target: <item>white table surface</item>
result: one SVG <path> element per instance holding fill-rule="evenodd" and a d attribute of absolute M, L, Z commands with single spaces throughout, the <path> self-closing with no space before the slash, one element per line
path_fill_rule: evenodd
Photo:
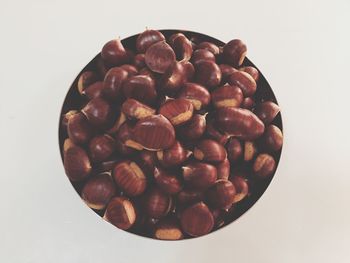
<path fill-rule="evenodd" d="M 153 262 L 257 262 L 261 263 L 330 262 L 350 262 L 349 250 L 350 242 L 350 188 L 349 69 L 350 51 L 349 25 L 350 1 L 342 1 L 208 1 L 142 1 L 138 7 L 133 1 L 50 1 L 42 0 L 20 1 L 0 0 L 0 7 L 0 177 L 1 218 L 0 223 L 0 262 Z M 239 220 L 222 230 L 198 239 L 170 243 L 141 238 L 119 230 L 102 220 L 82 203 L 65 177 L 58 149 L 58 119 L 63 100 L 72 81 L 81 69 L 100 49 L 104 42 L 117 36 L 126 37 L 144 30 L 146 26 L 150 28 L 181 28 L 206 33 L 224 41 L 241 37 L 248 45 L 248 57 L 261 69 L 273 88 L 282 108 L 285 136 L 283 154 L 275 178 L 267 191 L 255 206 Z"/>

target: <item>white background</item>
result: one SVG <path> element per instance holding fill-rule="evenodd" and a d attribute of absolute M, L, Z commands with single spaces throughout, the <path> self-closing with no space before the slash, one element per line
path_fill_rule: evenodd
<path fill-rule="evenodd" d="M 257 262 L 261 263 L 310 262 L 349 262 L 350 226 L 349 192 L 350 181 L 349 76 L 350 45 L 349 32 L 350 1 L 312 1 L 304 0 L 282 1 L 157 1 L 95 1 L 52 1 L 42 0 L 20 1 L 0 0 L 0 201 L 0 262 L 153 262 Z M 268 79 L 282 107 L 285 135 L 283 154 L 275 178 L 268 190 L 256 205 L 240 219 L 223 230 L 198 239 L 170 243 L 141 238 L 121 231 L 103 221 L 81 202 L 64 175 L 58 148 L 58 121 L 61 105 L 71 83 L 83 66 L 97 53 L 105 42 L 117 36 L 126 37 L 144 30 L 146 26 L 165 29 L 179 28 L 202 32 L 225 41 L 241 37 L 248 45 L 248 56 L 260 69 Z"/>

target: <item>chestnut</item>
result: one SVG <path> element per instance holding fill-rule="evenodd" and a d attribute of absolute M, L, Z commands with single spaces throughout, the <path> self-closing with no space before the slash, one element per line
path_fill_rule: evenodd
<path fill-rule="evenodd" d="M 121 161 L 120 156 L 117 156 L 113 155 L 106 160 L 101 162 L 94 167 L 96 171 L 102 173 L 106 173 L 111 174 L 112 171 L 117 164 Z"/>
<path fill-rule="evenodd" d="M 155 87 L 155 82 L 151 77 L 144 75 L 136 75 L 138 76 L 133 76 L 127 79 L 124 83 L 123 88 L 123 92 L 126 98 L 132 98 L 137 100 L 148 105 L 152 104 L 156 99 L 157 97 L 157 93 Z"/>
<path fill-rule="evenodd" d="M 62 115 L 62 118 L 61 123 L 63 127 L 67 127 L 69 119 L 73 116 L 79 112 L 76 110 L 69 110 L 69 111 Z"/>
<path fill-rule="evenodd" d="M 203 192 L 202 191 L 193 189 L 186 188 L 182 190 L 177 194 L 177 200 L 179 204 L 187 205 L 195 203 L 203 200 L 204 198 Z"/>
<path fill-rule="evenodd" d="M 143 54 L 138 54 L 136 55 L 135 55 L 133 63 L 138 70 L 140 70 L 146 66 L 145 61 L 145 55 Z"/>
<path fill-rule="evenodd" d="M 230 174 L 230 161 L 226 158 L 225 160 L 221 162 L 216 165 L 217 173 L 217 179 L 223 179 L 227 180 L 229 178 Z"/>
<path fill-rule="evenodd" d="M 231 181 L 220 179 L 215 182 L 215 184 L 208 189 L 207 194 L 208 201 L 211 205 L 215 207 L 215 208 L 226 209 L 230 208 L 234 201 L 234 199 L 236 192 L 235 188 Z"/>
<path fill-rule="evenodd" d="M 65 117 L 68 118 L 67 129 L 68 135 L 69 137 L 74 143 L 79 144 L 83 144 L 89 141 L 90 139 L 93 135 L 93 128 L 89 122 L 84 114 L 80 113 L 76 113 Z"/>
<path fill-rule="evenodd" d="M 176 55 L 177 60 L 182 61 L 187 61 L 191 58 L 193 50 L 191 41 L 183 34 L 181 33 L 177 33 L 170 36 L 169 42 L 174 51 Z"/>
<path fill-rule="evenodd" d="M 201 85 L 194 83 L 189 82 L 184 84 L 177 96 L 177 98 L 185 98 L 191 101 L 195 110 L 199 110 L 206 107 L 210 102 L 210 98 L 211 98 L 210 94 L 206 88 Z"/>
<path fill-rule="evenodd" d="M 106 133 L 112 135 L 116 134 L 121 126 L 121 125 L 125 123 L 127 119 L 125 114 L 122 112 L 121 111 L 118 117 L 113 125 L 110 129 L 108 129 Z"/>
<path fill-rule="evenodd" d="M 162 104 L 159 109 L 159 113 L 166 117 L 171 123 L 172 125 L 177 126 L 175 125 L 180 125 L 190 120 L 193 114 L 193 107 L 192 102 L 186 99 L 180 98 L 179 99 L 169 100 Z"/>
<path fill-rule="evenodd" d="M 130 228 L 135 224 L 136 218 L 136 210 L 132 202 L 126 198 L 124 197 L 114 197 L 109 203 L 107 207 L 103 218 L 107 221 L 119 228 L 125 230 L 129 229 Z"/>
<path fill-rule="evenodd" d="M 111 66 L 118 66 L 123 64 L 127 62 L 128 58 L 128 55 L 126 51 L 119 38 L 110 41 L 106 43 L 103 47 L 101 52 L 101 56 L 104 62 Z"/>
<path fill-rule="evenodd" d="M 195 77 L 196 82 L 210 89 L 219 85 L 221 81 L 221 71 L 217 64 L 215 62 L 206 60 L 205 61 L 201 61 L 196 64 L 195 67 L 196 70 Z"/>
<path fill-rule="evenodd" d="M 223 47 L 223 57 L 227 63 L 233 66 L 233 67 L 237 67 L 241 66 L 245 58 L 247 52 L 247 48 L 245 44 L 240 40 L 239 39 L 235 39 L 230 41 Z"/>
<path fill-rule="evenodd" d="M 280 110 L 279 106 L 275 103 L 270 101 L 266 101 L 256 105 L 254 112 L 262 122 L 266 125 L 270 124 L 275 118 L 276 117 Z"/>
<path fill-rule="evenodd" d="M 241 142 L 236 138 L 231 138 L 226 145 L 226 147 L 228 158 L 231 162 L 235 162 L 241 159 L 243 154 L 243 148 Z"/>
<path fill-rule="evenodd" d="M 171 65 L 168 68 L 162 76 L 160 80 L 160 89 L 167 94 L 173 94 L 179 90 L 182 86 L 186 79 L 186 74 L 185 69 L 183 64 L 178 62 L 176 62 Z"/>
<path fill-rule="evenodd" d="M 255 143 L 252 141 L 245 141 L 244 144 L 244 153 L 243 158 L 244 156 L 244 161 L 251 161 L 254 157 L 257 152 L 257 149 Z"/>
<path fill-rule="evenodd" d="M 103 91 L 103 95 L 107 98 L 114 101 L 118 99 L 120 96 L 121 91 L 122 87 L 123 84 L 128 77 L 128 72 L 120 67 L 115 67 L 110 69 L 109 69 L 105 76 L 103 86 L 104 84 Z"/>
<path fill-rule="evenodd" d="M 183 65 L 183 67 L 186 79 L 186 82 L 192 81 L 195 73 L 195 69 L 192 63 L 188 61 L 180 61 L 179 63 Z"/>
<path fill-rule="evenodd" d="M 179 240 L 183 238 L 183 233 L 180 226 L 178 221 L 174 218 L 165 218 L 160 220 L 160 221 L 156 223 L 153 235 L 154 238 L 162 240 Z"/>
<path fill-rule="evenodd" d="M 154 178 L 157 185 L 160 189 L 166 193 L 171 194 L 175 194 L 181 191 L 182 189 L 182 185 L 180 181 L 175 174 L 158 167 L 155 167 L 154 172 Z"/>
<path fill-rule="evenodd" d="M 262 178 L 266 178 L 272 175 L 275 169 L 276 165 L 276 163 L 274 159 L 271 155 L 267 154 L 259 154 L 256 158 L 253 165 L 253 171 L 258 177 Z"/>
<path fill-rule="evenodd" d="M 140 158 L 139 163 L 142 168 L 142 170 L 146 171 L 149 174 L 153 174 L 154 172 L 155 166 L 157 163 L 157 159 L 156 152 L 153 151 L 143 150 L 141 152 L 140 150 L 139 156 Z"/>
<path fill-rule="evenodd" d="M 221 71 L 222 75 L 222 84 L 226 84 L 228 82 L 229 78 L 229 76 L 234 72 L 238 70 L 229 65 L 225 64 L 220 64 L 219 67 Z"/>
<path fill-rule="evenodd" d="M 155 114 L 155 110 L 144 104 L 134 99 L 127 99 L 122 105 L 121 109 L 122 111 L 128 118 L 133 119 L 141 119 Z"/>
<path fill-rule="evenodd" d="M 120 68 L 126 71 L 127 71 L 129 77 L 134 76 L 138 74 L 138 68 L 137 70 L 136 66 L 128 64 L 123 64 L 125 65 L 121 65 Z"/>
<path fill-rule="evenodd" d="M 241 107 L 242 108 L 252 110 L 255 106 L 255 102 L 253 98 L 251 97 L 245 97 L 242 102 Z"/>
<path fill-rule="evenodd" d="M 136 196 L 140 195 L 145 191 L 147 182 L 145 175 L 138 165 L 134 162 L 130 161 L 123 161 L 116 165 L 113 171 L 112 175 L 118 187 L 128 195 L 131 196 Z"/>
<path fill-rule="evenodd" d="M 100 127 L 106 126 L 111 120 L 112 108 L 110 104 L 106 101 L 103 99 L 98 97 L 91 100 L 81 111 L 87 118 L 90 123 L 95 126 Z"/>
<path fill-rule="evenodd" d="M 223 145 L 225 145 L 230 138 L 231 137 L 227 134 L 223 133 L 215 128 L 214 126 L 216 126 L 213 120 L 208 120 L 210 121 L 207 121 L 206 129 L 206 133 L 208 137 L 213 139 L 217 141 L 219 143 Z"/>
<path fill-rule="evenodd" d="M 202 42 L 197 45 L 197 49 L 202 49 L 207 50 L 214 54 L 214 55 L 218 55 L 220 52 L 219 47 L 213 43 L 205 41 L 203 42 Z"/>
<path fill-rule="evenodd" d="M 234 197 L 234 203 L 240 202 L 242 200 L 248 195 L 249 191 L 249 187 L 246 179 L 242 177 L 238 176 L 233 176 L 230 180 L 233 184 L 235 187 L 236 193 Z"/>
<path fill-rule="evenodd" d="M 225 160 L 227 156 L 227 154 L 225 148 L 219 143 L 214 140 L 209 139 L 205 139 L 203 140 L 202 140 L 195 146 L 194 151 L 194 156 L 197 160 L 209 162 L 221 162 Z"/>
<path fill-rule="evenodd" d="M 209 233 L 213 229 L 214 225 L 214 219 L 212 214 L 208 207 L 203 202 L 199 202 L 185 209 L 181 214 L 180 220 L 181 226 L 184 232 L 191 236 L 195 237 L 204 235 Z"/>
<path fill-rule="evenodd" d="M 74 182 L 76 181 L 80 181 L 88 177 L 92 169 L 89 158 L 87 154 L 84 149 L 76 145 L 72 144 L 71 143 L 68 147 L 67 145 L 69 144 L 65 144 L 64 157 L 64 164 L 65 172 L 69 179 Z"/>
<path fill-rule="evenodd" d="M 243 71 L 247 73 L 252 76 L 256 83 L 258 81 L 259 77 L 259 71 L 254 67 L 250 66 L 246 66 L 246 67 L 239 68 L 240 71 Z"/>
<path fill-rule="evenodd" d="M 161 218 L 167 215 L 171 209 L 172 205 L 172 200 L 171 196 L 170 196 L 159 189 L 157 188 L 153 188 L 148 192 L 144 198 L 144 206 L 143 204 L 144 211 L 149 217 L 157 219 Z"/>
<path fill-rule="evenodd" d="M 142 150 L 143 148 L 142 146 L 136 143 L 132 140 L 132 127 L 128 124 L 130 123 L 124 122 L 120 127 L 117 133 L 115 139 L 116 137 L 115 145 L 117 152 L 123 155 L 129 155 L 133 154 L 136 150 Z"/>
<path fill-rule="evenodd" d="M 194 114 L 192 118 L 189 121 L 182 125 L 177 127 L 177 134 L 183 139 L 188 141 L 191 140 L 195 140 L 200 138 L 204 133 L 206 129 L 206 119 L 204 115 L 196 114 Z"/>
<path fill-rule="evenodd" d="M 225 107 L 216 109 L 216 123 L 221 131 L 235 137 L 249 140 L 253 140 L 259 137 L 263 134 L 265 128 L 264 124 L 255 114 L 250 111 L 246 109 L 230 107 Z"/>
<path fill-rule="evenodd" d="M 159 73 L 164 73 L 168 68 L 171 65 L 175 62 L 176 58 L 176 56 L 172 48 L 164 41 L 160 41 L 152 45 L 146 50 L 145 57 L 145 62 L 149 69 L 150 69 L 154 72 Z"/>
<path fill-rule="evenodd" d="M 92 71 L 84 71 L 79 77 L 77 85 L 78 90 L 81 95 L 85 89 L 89 86 L 97 81 L 98 81 L 98 77 L 96 73 Z"/>
<path fill-rule="evenodd" d="M 191 60 L 194 65 L 195 65 L 203 61 L 210 61 L 215 62 L 215 55 L 211 52 L 209 50 L 203 49 L 198 49 L 194 51 L 193 55 Z"/>
<path fill-rule="evenodd" d="M 188 155 L 192 153 L 188 151 L 182 146 L 182 145 L 179 141 L 175 141 L 175 142 L 170 148 L 162 150 L 157 152 L 157 157 L 159 161 L 160 164 L 164 167 L 169 167 L 179 165 L 183 163 L 188 157 Z"/>
<path fill-rule="evenodd" d="M 218 88 L 213 91 L 212 91 L 211 95 L 212 101 L 214 105 L 216 108 L 225 107 L 239 107 L 241 104 L 243 100 L 243 95 L 242 91 L 239 87 L 235 86 L 225 85 L 223 86 Z"/>
<path fill-rule="evenodd" d="M 265 132 L 262 138 L 263 146 L 269 151 L 274 152 L 279 150 L 282 148 L 283 140 L 283 136 L 282 132 L 277 126 L 273 125 L 269 125 L 265 130 Z"/>
<path fill-rule="evenodd" d="M 101 162 L 106 160 L 114 153 L 115 149 L 115 142 L 113 138 L 106 134 L 102 135 L 99 135 L 91 139 L 90 143 L 89 144 L 89 151 L 91 159 L 94 162 Z"/>
<path fill-rule="evenodd" d="M 186 184 L 187 185 L 194 188 L 198 190 L 204 190 L 214 184 L 217 178 L 217 170 L 215 166 L 205 163 L 197 162 L 193 162 L 181 168 L 183 169 L 183 177 Z"/>
<path fill-rule="evenodd" d="M 154 44 L 161 41 L 164 41 L 165 39 L 164 35 L 160 32 L 156 30 L 147 29 L 137 37 L 136 44 L 136 48 L 139 53 L 145 53 L 148 48 Z"/>
<path fill-rule="evenodd" d="M 252 76 L 245 72 L 241 71 L 235 71 L 230 75 L 228 79 L 228 83 L 231 85 L 234 85 L 238 87 L 242 90 L 244 97 L 249 97 L 255 94 L 257 86 L 255 81 Z"/>
<path fill-rule="evenodd" d="M 84 95 L 90 100 L 94 98 L 101 97 L 103 94 L 103 87 L 104 89 L 103 81 L 97 81 L 90 85 L 85 89 L 83 90 L 82 95 Z"/>
<path fill-rule="evenodd" d="M 90 178 L 85 184 L 82 190 L 81 196 L 84 201 L 89 207 L 93 209 L 98 210 L 104 209 L 110 200 L 116 193 L 115 185 L 110 175 L 106 173 L 102 173 L 94 176 Z"/>

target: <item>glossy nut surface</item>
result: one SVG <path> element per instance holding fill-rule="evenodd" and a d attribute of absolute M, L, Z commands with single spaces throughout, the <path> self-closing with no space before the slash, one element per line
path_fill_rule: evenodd
<path fill-rule="evenodd" d="M 210 61 L 214 62 L 216 61 L 215 56 L 213 53 L 206 49 L 197 49 L 193 54 L 192 60 L 191 60 L 194 65 L 195 65 L 203 61 Z"/>
<path fill-rule="evenodd" d="M 109 70 L 106 74 L 104 79 L 103 88 L 103 95 L 107 98 L 113 100 L 117 100 L 120 96 L 122 88 L 122 86 L 128 77 L 129 75 L 127 71 L 126 70 L 119 67 L 114 67 Z"/>
<path fill-rule="evenodd" d="M 230 41 L 224 46 L 223 51 L 223 56 L 226 62 L 234 67 L 238 67 L 239 66 L 243 63 L 245 56 L 247 52 L 247 48 L 245 44 L 239 39 L 235 39 Z"/>
<path fill-rule="evenodd" d="M 221 81 L 221 71 L 217 64 L 215 62 L 206 60 L 207 61 L 202 61 L 198 62 L 195 66 L 196 71 L 195 76 L 195 80 L 200 84 L 210 89 L 219 85 Z"/>
<path fill-rule="evenodd" d="M 183 238 L 183 233 L 178 221 L 174 218 L 171 218 L 167 219 L 163 219 L 156 223 L 154 232 L 154 236 L 156 239 L 165 240 L 179 240 Z"/>
<path fill-rule="evenodd" d="M 194 151 L 194 156 L 197 160 L 209 162 L 221 162 L 225 160 L 227 156 L 227 154 L 225 148 L 219 143 L 214 140 L 208 139 L 206 139 L 201 141 L 195 146 Z"/>
<path fill-rule="evenodd" d="M 91 71 L 84 71 L 79 77 L 77 85 L 77 88 L 80 94 L 83 94 L 83 91 L 89 86 L 97 81 L 98 81 L 98 76 L 95 72 Z"/>
<path fill-rule="evenodd" d="M 268 150 L 273 152 L 281 149 L 283 144 L 283 136 L 282 132 L 277 126 L 273 125 L 269 125 L 266 129 L 262 139 L 263 143 L 263 146 Z"/>
<path fill-rule="evenodd" d="M 106 160 L 114 153 L 115 149 L 115 140 L 110 136 L 105 134 L 103 135 L 99 135 L 92 138 L 89 144 L 89 151 L 91 159 L 94 162 L 101 162 Z"/>
<path fill-rule="evenodd" d="M 106 43 L 103 47 L 101 52 L 101 56 L 104 62 L 112 66 L 117 66 L 127 62 L 128 56 L 125 49 L 120 40 L 121 39 L 115 39 Z"/>
<path fill-rule="evenodd" d="M 243 155 L 244 149 L 243 151 L 242 143 L 236 138 L 231 138 L 225 146 L 227 151 L 228 157 L 228 158 L 231 162 L 235 162 L 241 159 Z"/>
<path fill-rule="evenodd" d="M 228 82 L 231 86 L 232 85 L 239 87 L 242 90 L 243 94 L 245 97 L 249 97 L 255 94 L 257 87 L 255 80 L 247 73 L 242 71 L 234 71 L 228 78 Z"/>
<path fill-rule="evenodd" d="M 121 229 L 126 230 L 133 226 L 136 220 L 136 211 L 134 206 L 132 202 L 126 198 L 124 197 L 114 197 L 109 203 L 107 207 L 104 215 L 104 219 L 117 227 Z"/>
<path fill-rule="evenodd" d="M 220 64 L 219 67 L 221 71 L 222 75 L 222 84 L 226 84 L 228 82 L 230 75 L 234 72 L 238 70 L 233 67 L 229 65 L 225 64 Z"/>
<path fill-rule="evenodd" d="M 161 190 L 170 195 L 175 194 L 181 191 L 182 189 L 182 185 L 178 177 L 173 173 L 163 169 L 159 167 L 155 167 L 154 172 L 154 178 L 157 185 Z"/>
<path fill-rule="evenodd" d="M 201 85 L 194 83 L 189 82 L 184 84 L 177 96 L 179 98 L 185 98 L 191 101 L 195 110 L 199 110 L 207 106 L 210 102 L 211 97 L 209 92 L 206 88 Z"/>
<path fill-rule="evenodd" d="M 235 86 L 225 85 L 223 86 L 218 88 L 214 90 L 211 94 L 212 102 L 216 108 L 225 107 L 239 107 L 241 104 L 243 100 L 243 95 L 242 91 L 239 87 Z"/>
<path fill-rule="evenodd" d="M 177 60 L 180 61 L 187 61 L 191 58 L 193 50 L 191 41 L 183 34 L 181 33 L 177 33 L 173 35 L 171 35 L 169 40 L 170 44 L 174 51 L 176 55 Z"/>
<path fill-rule="evenodd" d="M 154 72 L 159 73 L 164 73 L 168 68 L 171 65 L 175 62 L 176 58 L 175 54 L 172 48 L 164 41 L 161 41 L 154 44 L 148 48 L 145 54 L 145 62 L 149 69 L 150 69 Z"/>
<path fill-rule="evenodd" d="M 185 149 L 179 141 L 175 141 L 175 142 L 170 148 L 163 150 L 157 152 L 157 157 L 160 164 L 164 167 L 169 167 L 179 165 L 183 163 L 188 157 L 190 153 L 190 152 Z"/>
<path fill-rule="evenodd" d="M 193 162 L 181 168 L 183 169 L 183 177 L 187 185 L 188 185 L 198 190 L 204 190 L 214 184 L 217 178 L 217 170 L 215 166 L 205 163 L 197 162 Z"/>
<path fill-rule="evenodd" d="M 169 100 L 162 104 L 159 109 L 159 113 L 161 114 L 168 119 L 171 123 L 171 124 L 175 126 L 180 125 L 186 122 L 192 118 L 193 112 L 193 106 L 190 100 L 180 98 L 180 99 Z"/>
<path fill-rule="evenodd" d="M 273 102 L 269 101 L 265 101 L 257 105 L 254 111 L 254 113 L 258 116 L 260 120 L 262 120 L 265 125 L 267 125 L 271 123 L 275 118 L 280 111 L 280 109 L 278 105 Z"/>
<path fill-rule="evenodd" d="M 75 145 L 71 145 L 68 149 L 65 149 L 64 156 L 64 164 L 65 172 L 68 177 L 71 181 L 80 181 L 86 178 L 90 173 L 92 168 L 90 162 L 89 158 L 87 154 L 84 149 L 80 147 Z"/>
<path fill-rule="evenodd" d="M 209 51 L 215 55 L 218 55 L 220 52 L 219 47 L 216 45 L 210 42 L 205 41 L 198 44 L 197 49 L 204 49 Z"/>
<path fill-rule="evenodd" d="M 80 113 L 75 113 L 75 114 L 68 116 L 67 130 L 69 138 L 75 143 L 78 144 L 83 144 L 89 141 L 90 139 L 93 135 L 93 128 L 89 122 L 84 114 Z"/>
<path fill-rule="evenodd" d="M 149 116 L 154 115 L 156 111 L 152 108 L 134 99 L 126 99 L 122 105 L 121 109 L 122 111 L 128 118 L 133 119 L 142 119 Z"/>
<path fill-rule="evenodd" d="M 243 71 L 247 73 L 252 76 L 255 81 L 257 82 L 259 78 L 259 72 L 255 67 L 249 66 L 245 66 L 247 67 L 243 67 L 238 70 Z"/>
<path fill-rule="evenodd" d="M 243 154 L 244 161 L 246 161 L 247 162 L 252 160 L 257 152 L 257 149 L 255 143 L 252 141 L 245 141 L 244 144 L 244 156 Z"/>
<path fill-rule="evenodd" d="M 177 134 L 184 140 L 195 140 L 200 138 L 204 133 L 206 129 L 206 119 L 204 115 L 196 114 L 194 114 L 192 118 L 189 121 L 182 125 L 177 127 Z"/>
<path fill-rule="evenodd" d="M 82 95 L 85 95 L 88 99 L 92 100 L 91 99 L 103 96 L 103 81 L 97 81 L 87 87 L 82 93 Z"/>
<path fill-rule="evenodd" d="M 175 94 L 182 86 L 183 85 L 187 78 L 184 66 L 185 65 L 179 62 L 174 62 L 176 63 L 171 64 L 162 76 L 160 80 L 160 89 L 164 92 L 168 94 Z"/>
<path fill-rule="evenodd" d="M 94 98 L 81 110 L 85 115 L 90 123 L 95 126 L 99 127 L 107 125 L 110 121 L 111 120 L 112 108 L 110 104 L 105 100 L 101 98 Z"/>
<path fill-rule="evenodd" d="M 274 159 L 271 155 L 267 154 L 259 154 L 255 160 L 253 166 L 253 171 L 257 176 L 261 178 L 265 178 L 271 176 L 275 169 L 276 163 Z"/>
<path fill-rule="evenodd" d="M 151 30 L 147 30 L 140 34 L 139 35 L 136 40 L 136 48 L 139 53 L 145 53 L 148 48 L 152 45 L 158 42 L 162 41 L 166 40 L 165 39 L 164 35 L 160 32 L 159 31 L 150 29 Z"/>
<path fill-rule="evenodd" d="M 230 161 L 226 158 L 225 160 L 221 162 L 216 165 L 217 173 L 217 179 L 223 179 L 227 180 L 229 178 L 230 174 Z"/>
<path fill-rule="evenodd" d="M 207 194 L 208 198 L 208 202 L 217 208 L 226 209 L 230 208 L 234 201 L 234 199 L 236 192 L 234 185 L 230 181 L 221 179 L 217 181 L 216 181 L 214 185 L 208 190 Z"/>
<path fill-rule="evenodd" d="M 234 203 L 235 203 L 239 202 L 245 198 L 246 198 L 249 193 L 249 187 L 246 179 L 242 177 L 238 176 L 233 176 L 230 180 L 233 184 L 235 187 L 236 193 L 234 197 Z"/>
<path fill-rule="evenodd" d="M 123 92 L 126 98 L 132 98 L 137 100 L 148 105 L 152 104 L 156 99 L 157 95 L 156 89 L 155 88 L 155 84 L 154 80 L 150 77 L 145 75 L 136 75 L 138 76 L 133 76 L 127 79 L 123 85 Z"/>
<path fill-rule="evenodd" d="M 144 201 L 144 210 L 147 215 L 152 218 L 158 219 L 163 217 L 167 215 L 169 212 L 171 208 L 172 204 L 172 199 L 170 196 L 159 189 L 155 187 L 155 188 L 151 189 L 146 195 Z"/>

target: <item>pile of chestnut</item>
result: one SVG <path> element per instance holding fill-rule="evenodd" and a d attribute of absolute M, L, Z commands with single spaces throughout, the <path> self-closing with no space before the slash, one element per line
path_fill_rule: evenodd
<path fill-rule="evenodd" d="M 104 45 L 93 69 L 83 71 L 76 82 L 75 92 L 79 95 L 80 106 L 66 111 L 61 120 L 66 136 L 61 145 L 66 173 L 86 204 L 109 222 L 119 228 L 144 236 L 166 240 L 175 240 L 205 235 L 231 222 L 237 207 L 255 194 L 255 186 L 270 180 L 276 169 L 276 155 L 280 154 L 283 141 L 282 130 L 273 122 L 279 113 L 279 107 L 276 103 L 259 98 L 255 93 L 259 88 L 259 71 L 251 66 L 243 66 L 248 47 L 240 40 L 235 39 L 222 46 L 188 37 L 183 33 L 176 33 L 166 38 L 160 31 L 147 30 L 138 36 L 134 45 L 124 47 L 120 39 L 111 40 Z"/>

